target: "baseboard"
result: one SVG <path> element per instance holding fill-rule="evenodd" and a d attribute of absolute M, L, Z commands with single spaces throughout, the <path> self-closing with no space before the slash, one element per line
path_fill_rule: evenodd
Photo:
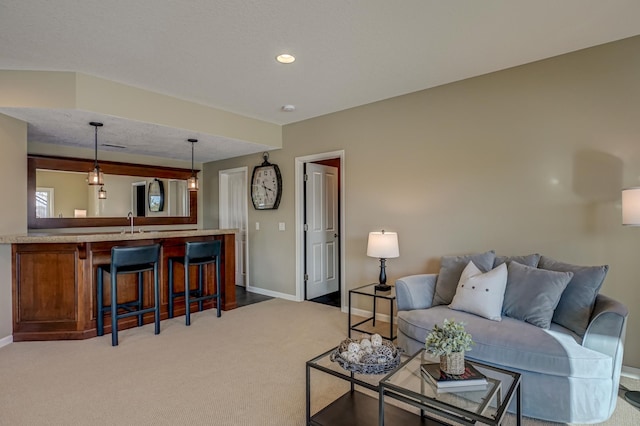
<path fill-rule="evenodd" d="M 287 294 L 251 286 L 247 286 L 246 291 L 263 295 L 292 301 L 298 301 L 294 295 Z"/>
<path fill-rule="evenodd" d="M 8 345 L 12 343 L 13 343 L 13 337 L 14 336 L 10 335 L 0 339 L 0 348 Z"/>
<path fill-rule="evenodd" d="M 640 379 L 640 369 L 635 367 L 623 366 L 622 369 L 621 375 L 627 377 L 634 379 Z"/>
<path fill-rule="evenodd" d="M 370 311 L 354 308 L 352 306 L 351 313 L 351 314 L 355 316 L 359 316 L 364 318 L 373 316 L 371 311 Z M 385 322 L 390 322 L 390 316 L 387 314 L 383 314 L 377 313 L 376 316 L 376 320 L 379 320 Z M 348 307 L 342 307 L 342 312 L 347 313 L 348 313 Z M 394 317 L 394 322 L 396 322 L 395 319 Z"/>

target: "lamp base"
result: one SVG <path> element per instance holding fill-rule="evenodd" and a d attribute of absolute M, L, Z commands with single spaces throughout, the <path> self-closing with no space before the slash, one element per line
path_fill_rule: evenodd
<path fill-rule="evenodd" d="M 387 291 L 391 290 L 391 286 L 386 284 L 384 284 L 380 283 L 376 285 L 375 288 L 376 291 Z"/>
<path fill-rule="evenodd" d="M 629 403 L 637 408 L 640 408 L 640 391 L 628 391 L 626 392 L 625 393 L 625 398 Z"/>

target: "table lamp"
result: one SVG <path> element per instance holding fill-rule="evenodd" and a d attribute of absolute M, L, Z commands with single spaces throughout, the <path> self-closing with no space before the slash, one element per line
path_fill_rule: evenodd
<path fill-rule="evenodd" d="M 622 225 L 640 226 L 640 187 L 634 188 L 622 189 Z M 625 398 L 628 402 L 636 407 L 640 408 L 640 391 L 625 391 Z"/>
<path fill-rule="evenodd" d="M 388 291 L 392 287 L 386 284 L 386 273 L 385 268 L 386 259 L 399 257 L 399 250 L 397 233 L 393 232 L 386 232 L 383 230 L 380 232 L 369 232 L 367 251 L 367 256 L 372 257 L 380 258 L 380 269 L 379 282 L 375 287 L 376 290 L 383 291 Z"/>

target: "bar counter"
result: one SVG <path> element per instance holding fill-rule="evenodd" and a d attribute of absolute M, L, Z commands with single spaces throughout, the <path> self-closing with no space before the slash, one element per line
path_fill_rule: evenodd
<path fill-rule="evenodd" d="M 16 235 L 0 236 L 0 244 L 12 244 L 13 341 L 84 339 L 96 336 L 96 276 L 98 264 L 109 264 L 112 246 L 134 246 L 161 243 L 159 271 L 161 320 L 168 318 L 168 257 L 184 256 L 185 243 L 189 241 L 204 241 L 218 239 L 222 241 L 222 256 L 220 264 L 222 301 L 222 310 L 235 309 L 235 230 L 193 230 L 157 231 L 129 233 L 91 233 L 57 234 L 35 233 Z M 133 299 L 136 293 L 135 276 L 123 276 L 118 278 L 118 299 L 123 301 Z M 144 281 L 144 306 L 153 306 L 153 283 L 152 274 L 146 273 Z M 206 265 L 206 291 L 209 295 L 215 292 L 214 265 Z M 176 291 L 184 291 L 184 268 L 178 263 L 174 272 Z M 120 330 L 137 326 L 135 316 L 119 320 Z M 184 303 L 181 298 L 176 300 L 174 317 L 184 316 Z M 190 288 L 197 288 L 197 273 L 190 273 Z M 111 333 L 110 315 L 105 315 L 105 333 Z M 110 304 L 110 290 L 107 285 L 104 296 L 105 304 Z M 145 314 L 144 324 L 153 322 L 153 314 Z M 205 303 L 204 309 L 212 309 L 215 305 L 213 300 Z"/>

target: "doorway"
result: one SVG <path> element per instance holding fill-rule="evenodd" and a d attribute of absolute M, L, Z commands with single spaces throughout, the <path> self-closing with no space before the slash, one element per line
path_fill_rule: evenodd
<path fill-rule="evenodd" d="M 345 310 L 344 273 L 344 202 L 345 198 L 344 183 L 344 150 L 296 158 L 296 296 L 297 300 L 311 300 L 340 307 Z"/>
<path fill-rule="evenodd" d="M 223 229 L 239 229 L 235 236 L 235 249 L 236 263 L 235 280 L 236 286 L 247 287 L 249 282 L 248 271 L 248 243 L 247 239 L 248 217 L 247 175 L 248 171 L 247 167 L 242 167 L 231 169 L 219 171 L 219 227 Z"/>

